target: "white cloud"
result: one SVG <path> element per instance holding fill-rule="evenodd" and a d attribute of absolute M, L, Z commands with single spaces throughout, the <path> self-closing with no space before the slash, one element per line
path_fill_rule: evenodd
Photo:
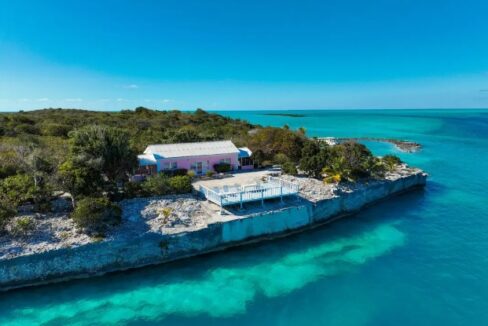
<path fill-rule="evenodd" d="M 129 89 L 135 89 L 139 88 L 139 86 L 135 84 L 128 84 L 130 85 L 125 85 L 124 88 Z"/>
<path fill-rule="evenodd" d="M 26 98 L 21 98 L 17 100 L 20 102 L 27 102 L 31 100 L 27 98 Z"/>
<path fill-rule="evenodd" d="M 123 102 L 128 101 L 126 99 L 122 98 L 117 98 L 116 101 L 119 102 Z"/>
<path fill-rule="evenodd" d="M 42 102 L 50 101 L 49 100 L 49 98 L 38 98 L 37 101 Z"/>
<path fill-rule="evenodd" d="M 168 103 L 172 101 L 171 99 L 162 99 L 163 104 L 164 103 Z"/>
<path fill-rule="evenodd" d="M 80 98 L 66 98 L 65 101 L 70 102 L 80 102 L 83 100 Z"/>

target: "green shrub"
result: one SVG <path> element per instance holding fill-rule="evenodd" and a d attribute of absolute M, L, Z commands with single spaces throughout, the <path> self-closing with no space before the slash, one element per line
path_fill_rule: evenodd
<path fill-rule="evenodd" d="M 14 216 L 15 216 L 16 212 L 16 211 L 5 205 L 1 203 L 0 204 L 0 234 L 5 228 L 5 227 Z"/>
<path fill-rule="evenodd" d="M 289 162 L 285 162 L 282 166 L 282 169 L 285 174 L 293 175 L 297 175 L 298 173 L 296 166 L 293 162 L 287 161 Z"/>
<path fill-rule="evenodd" d="M 15 175 L 18 172 L 17 167 L 16 167 L 12 165 L 3 165 L 5 166 L 0 166 L 0 179 L 7 178 L 7 177 Z"/>
<path fill-rule="evenodd" d="M 273 161 L 276 164 L 283 165 L 291 160 L 283 153 L 279 153 L 275 155 L 274 154 Z"/>
<path fill-rule="evenodd" d="M 299 168 L 306 173 L 309 177 L 318 178 L 322 178 L 322 171 L 325 166 L 329 163 L 331 155 L 331 148 L 326 144 L 321 142 L 315 141 L 308 141 L 304 146 L 301 152 L 302 157 L 299 163 Z"/>
<path fill-rule="evenodd" d="M 336 183 L 340 183 L 342 179 L 342 176 L 339 174 L 335 174 L 331 175 L 327 175 L 324 179 L 324 183 L 331 184 Z"/>
<path fill-rule="evenodd" d="M 124 189 L 125 197 L 128 198 L 141 197 L 145 195 L 145 192 L 142 187 L 142 182 L 132 182 L 132 181 L 124 184 Z"/>
<path fill-rule="evenodd" d="M 212 177 L 215 173 L 215 172 L 211 170 L 207 170 L 206 172 L 206 176 L 208 177 Z"/>
<path fill-rule="evenodd" d="M 13 225 L 10 230 L 10 233 L 14 236 L 22 236 L 22 237 L 26 236 L 32 232 L 35 228 L 35 222 L 33 218 L 31 217 L 21 217 L 17 219 L 16 219 L 14 224 Z"/>
<path fill-rule="evenodd" d="M 195 177 L 196 173 L 194 170 L 188 170 L 187 175 L 191 178 Z"/>
<path fill-rule="evenodd" d="M 261 167 L 265 167 L 266 168 L 271 167 L 273 166 L 273 162 L 269 160 L 266 160 L 262 161 L 260 165 Z"/>
<path fill-rule="evenodd" d="M 386 169 L 386 166 L 384 161 L 376 157 L 374 157 L 367 147 L 362 144 L 351 142 L 346 142 L 344 143 L 330 147 L 328 158 L 321 174 L 325 174 L 325 183 L 351 182 L 355 182 L 361 179 L 370 178 L 376 178 L 383 177 Z"/>
<path fill-rule="evenodd" d="M 175 176 L 171 178 L 170 177 L 169 183 L 172 193 L 180 194 L 187 193 L 191 192 L 192 188 L 191 182 L 191 178 L 188 176 Z"/>
<path fill-rule="evenodd" d="M 394 155 L 386 155 L 381 158 L 382 162 L 384 162 L 387 167 L 388 170 L 390 171 L 394 170 L 396 166 L 402 163 L 401 159 L 398 157 Z"/>
<path fill-rule="evenodd" d="M 17 134 L 32 134 L 36 135 L 39 134 L 39 131 L 37 127 L 33 125 L 29 124 L 18 124 L 14 129 Z"/>
<path fill-rule="evenodd" d="M 171 187 L 169 182 L 170 178 L 164 174 L 159 174 L 149 177 L 142 183 L 141 187 L 144 192 L 149 195 L 160 195 L 158 196 L 165 195 L 171 193 Z"/>
<path fill-rule="evenodd" d="M 219 173 L 223 173 L 228 172 L 231 170 L 231 165 L 227 163 L 218 163 L 213 166 L 215 171 Z"/>
<path fill-rule="evenodd" d="M 168 220 L 171 215 L 173 211 L 174 210 L 170 207 L 165 207 L 160 210 L 160 214 L 162 214 L 164 218 L 163 220 L 163 224 L 169 223 L 168 222 Z"/>
<path fill-rule="evenodd" d="M 34 184 L 33 179 L 29 176 L 25 174 L 20 174 L 12 176 L 3 179 L 0 183 L 0 193 L 4 198 L 6 204 L 11 207 L 16 207 L 25 202 L 30 200 L 34 198 L 36 194 L 36 190 Z"/>
<path fill-rule="evenodd" d="M 186 175 L 184 176 L 177 176 L 169 177 L 164 174 L 158 174 L 150 177 L 145 181 L 141 184 L 140 188 L 143 192 L 138 192 L 142 195 L 156 196 L 160 196 L 172 194 L 180 194 L 187 193 L 191 192 L 192 188 L 191 181 L 191 177 Z M 136 188 L 136 185 L 130 187 Z"/>
<path fill-rule="evenodd" d="M 88 234 L 103 234 L 109 227 L 117 225 L 121 222 L 121 210 L 118 205 L 111 202 L 106 198 L 102 197 L 97 198 L 87 197 L 78 201 L 76 207 L 71 216 L 76 225 Z"/>
<path fill-rule="evenodd" d="M 173 176 L 186 176 L 188 172 L 188 170 L 183 168 L 179 168 L 181 169 L 177 169 L 165 171 L 161 172 L 168 176 L 172 177 Z"/>
<path fill-rule="evenodd" d="M 71 129 L 71 126 L 66 126 L 68 125 L 53 122 L 51 123 L 46 123 L 41 126 L 41 131 L 42 135 L 48 136 L 65 137 L 66 137 Z"/>

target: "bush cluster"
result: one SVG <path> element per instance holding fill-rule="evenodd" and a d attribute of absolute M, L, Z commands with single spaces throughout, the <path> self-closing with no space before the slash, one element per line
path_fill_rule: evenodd
<path fill-rule="evenodd" d="M 191 177 L 187 175 L 169 177 L 161 172 L 160 174 L 148 177 L 143 183 L 130 182 L 125 185 L 126 198 L 153 196 L 161 196 L 173 194 L 181 194 L 192 192 Z"/>
<path fill-rule="evenodd" d="M 181 169 L 177 169 L 164 171 L 162 173 L 170 177 L 177 176 L 184 176 L 188 175 L 188 170 L 183 168 L 179 168 Z"/>
<path fill-rule="evenodd" d="M 231 171 L 231 165 L 227 163 L 218 163 L 213 166 L 215 171 L 218 173 L 225 173 Z"/>
<path fill-rule="evenodd" d="M 93 235 L 101 235 L 111 227 L 117 225 L 121 222 L 121 211 L 120 207 L 104 197 L 86 197 L 80 200 L 79 200 L 74 211 L 72 212 L 71 217 L 77 226 L 87 233 Z"/>
<path fill-rule="evenodd" d="M 15 222 L 11 227 L 10 232 L 13 236 L 20 237 L 24 237 L 28 235 L 33 231 L 34 231 L 36 224 L 35 225 L 35 220 L 31 217 L 19 217 L 21 218 L 17 218 L 14 222 Z"/>
<path fill-rule="evenodd" d="M 16 212 L 15 210 L 9 207 L 4 204 L 0 203 L 0 233 L 2 233 L 5 229 L 5 228 L 12 218 L 15 216 Z"/>
<path fill-rule="evenodd" d="M 382 158 L 374 157 L 373 155 L 365 145 L 354 142 L 347 142 L 333 146 L 329 146 L 324 143 L 316 141 L 306 144 L 302 150 L 302 155 L 299 168 L 311 177 L 320 178 L 324 177 L 324 181 L 328 183 L 349 182 L 354 182 L 361 179 L 382 177 L 386 171 L 390 171 L 402 162 L 398 157 L 391 155 L 387 155 Z"/>

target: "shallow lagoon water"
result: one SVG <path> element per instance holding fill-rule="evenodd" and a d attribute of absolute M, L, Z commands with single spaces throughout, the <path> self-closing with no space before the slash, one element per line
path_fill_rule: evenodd
<path fill-rule="evenodd" d="M 485 189 L 488 182 L 488 111 L 476 110 L 421 110 L 368 111 L 295 111 L 304 117 L 268 116 L 260 112 L 224 112 L 229 116 L 242 118 L 258 124 L 280 126 L 286 124 L 293 128 L 305 127 L 310 136 L 391 137 L 419 142 L 424 146 L 421 152 L 413 154 L 400 153 L 390 144 L 367 142 L 376 154 L 395 153 L 407 162 L 425 169 L 430 175 L 426 189 L 400 196 L 369 208 L 357 215 L 308 232 L 277 240 L 169 264 L 100 277 L 16 291 L 0 294 L 0 325 L 88 325 L 95 324 L 144 325 L 148 324 L 183 325 L 193 324 L 226 325 L 272 324 L 276 325 L 317 324 L 340 325 L 433 325 L 479 325 L 488 323 L 488 193 Z"/>

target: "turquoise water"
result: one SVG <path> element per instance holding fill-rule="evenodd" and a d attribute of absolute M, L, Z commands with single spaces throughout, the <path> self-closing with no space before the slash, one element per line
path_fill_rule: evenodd
<path fill-rule="evenodd" d="M 400 138 L 420 142 L 424 147 L 421 152 L 413 154 L 398 153 L 390 144 L 368 143 L 377 154 L 395 153 L 407 162 L 425 169 L 431 175 L 426 190 L 413 192 L 374 206 L 355 216 L 309 232 L 274 241 L 236 249 L 163 266 L 154 267 L 102 277 L 22 290 L 0 294 L 0 325 L 89 325 L 96 324 L 141 325 L 155 324 L 174 325 L 206 324 L 211 325 L 300 325 L 486 325 L 488 321 L 488 193 L 485 188 L 488 183 L 488 110 L 419 110 L 369 111 L 296 111 L 306 117 L 265 116 L 260 112 L 224 112 L 229 116 L 242 118 L 265 125 L 305 127 L 310 136 L 363 136 Z"/>

